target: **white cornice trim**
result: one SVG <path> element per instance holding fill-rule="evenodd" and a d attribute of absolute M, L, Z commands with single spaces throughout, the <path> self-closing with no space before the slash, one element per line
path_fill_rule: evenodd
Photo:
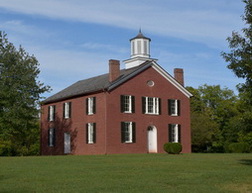
<path fill-rule="evenodd" d="M 119 86 L 123 83 L 130 79 L 131 78 L 135 76 L 143 71 L 148 68 L 151 67 L 155 70 L 162 76 L 167 80 L 180 91 L 187 97 L 189 98 L 193 96 L 187 89 L 183 86 L 173 77 L 167 72 L 159 65 L 157 64 L 155 60 L 150 61 L 146 62 L 146 64 L 138 68 L 130 74 L 123 78 L 118 81 L 117 81 L 108 87 L 108 91 L 109 91 Z"/>
<path fill-rule="evenodd" d="M 181 85 L 178 81 L 167 72 L 159 65 L 154 61 L 151 63 L 153 64 L 152 67 L 161 75 L 173 85 L 179 90 L 186 96 L 189 98 L 193 96 L 186 88 L 185 90 L 185 87 Z"/>

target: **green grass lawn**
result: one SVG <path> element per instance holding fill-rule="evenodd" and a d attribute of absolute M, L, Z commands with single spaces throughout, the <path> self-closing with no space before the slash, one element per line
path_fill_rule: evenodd
<path fill-rule="evenodd" d="M 244 192 L 252 192 L 252 154 L 187 154 L 179 155 L 157 154 L 140 154 L 135 155 L 108 155 L 86 156 L 54 156 L 32 157 L 0 157 L 0 192 L 12 193 L 31 192 L 81 192 L 94 193 L 99 192 L 103 193 L 114 192 L 116 193 L 125 192 L 137 193 L 135 192 L 153 193 L 158 192 L 163 193 L 168 192 L 175 193 L 193 193 Z"/>

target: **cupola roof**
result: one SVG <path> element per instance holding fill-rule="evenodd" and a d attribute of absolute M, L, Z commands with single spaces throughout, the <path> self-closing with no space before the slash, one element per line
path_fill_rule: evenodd
<path fill-rule="evenodd" d="M 131 41 L 135 39 L 146 39 L 150 41 L 151 41 L 151 39 L 143 35 L 143 33 L 142 33 L 140 28 L 138 35 L 131 39 L 129 40 Z"/>

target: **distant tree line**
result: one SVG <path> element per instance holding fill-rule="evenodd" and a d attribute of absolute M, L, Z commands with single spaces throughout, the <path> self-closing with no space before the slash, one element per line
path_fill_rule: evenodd
<path fill-rule="evenodd" d="M 198 89 L 188 88 L 195 96 L 191 102 L 192 132 L 193 150 L 197 152 L 229 152 L 232 148 L 240 146 L 241 148 L 245 147 L 249 147 L 250 151 L 252 150 L 252 0 L 242 0 L 245 4 L 245 10 L 242 18 L 246 25 L 246 27 L 242 29 L 242 35 L 237 32 L 233 32 L 231 37 L 227 38 L 230 49 L 230 53 L 222 52 L 222 56 L 228 64 L 228 68 L 233 71 L 236 76 L 245 80 L 245 82 L 236 86 L 240 94 L 236 97 L 233 92 L 227 88 L 221 89 L 220 86 L 214 86 L 204 85 L 199 87 Z"/>
<path fill-rule="evenodd" d="M 191 100 L 191 118 L 192 140 L 192 148 L 193 152 L 232 152 L 232 147 L 236 144 L 248 147 L 243 151 L 247 152 L 251 150 L 252 144 L 252 132 L 251 127 L 249 130 L 247 124 L 244 120 L 244 111 L 246 111 L 243 105 L 244 101 L 240 97 L 235 95 L 233 91 L 226 88 L 222 88 L 218 85 L 214 86 L 204 85 L 196 89 L 191 87 L 186 88 L 195 96 Z M 252 116 L 251 119 L 252 122 Z"/>

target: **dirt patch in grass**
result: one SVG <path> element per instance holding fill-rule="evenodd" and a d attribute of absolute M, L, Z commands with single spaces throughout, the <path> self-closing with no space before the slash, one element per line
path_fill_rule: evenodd
<path fill-rule="evenodd" d="M 245 193 L 252 193 L 252 184 L 246 183 L 248 184 L 229 184 L 224 186 L 223 189 L 226 191 L 230 192 Z"/>

